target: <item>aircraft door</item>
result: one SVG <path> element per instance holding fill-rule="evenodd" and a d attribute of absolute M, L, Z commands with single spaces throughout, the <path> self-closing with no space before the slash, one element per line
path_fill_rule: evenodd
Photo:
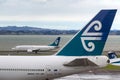
<path fill-rule="evenodd" d="M 52 78 L 54 75 L 53 68 L 52 67 L 48 65 L 46 68 L 46 77 L 48 80 Z"/>
<path fill-rule="evenodd" d="M 47 66 L 46 69 L 46 74 L 48 75 L 46 75 L 48 79 L 52 79 L 50 78 L 54 77 L 60 76 L 60 69 L 56 68 L 57 67 Z"/>

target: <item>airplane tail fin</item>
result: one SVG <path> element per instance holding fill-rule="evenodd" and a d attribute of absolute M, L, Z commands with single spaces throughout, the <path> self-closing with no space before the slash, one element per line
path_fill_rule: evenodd
<path fill-rule="evenodd" d="M 118 58 L 118 57 L 115 52 L 110 52 L 112 51 L 108 52 L 108 57 L 109 59 L 113 59 Z"/>
<path fill-rule="evenodd" d="M 97 55 L 101 55 L 105 44 L 107 38 L 111 27 L 113 21 L 117 10 L 101 10 L 87 25 L 72 38 L 73 39 L 69 41 L 62 49 L 58 51 L 59 52 L 55 54 L 57 55 L 64 56 L 84 56 Z"/>
<path fill-rule="evenodd" d="M 61 37 L 57 37 L 55 41 L 51 44 L 48 46 L 59 46 L 60 41 Z"/>

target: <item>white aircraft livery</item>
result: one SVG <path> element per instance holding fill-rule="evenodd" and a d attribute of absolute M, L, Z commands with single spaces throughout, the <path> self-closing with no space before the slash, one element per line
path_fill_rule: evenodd
<path fill-rule="evenodd" d="M 37 53 L 39 51 L 44 51 L 53 50 L 59 48 L 59 45 L 61 37 L 58 37 L 52 44 L 46 45 L 19 45 L 13 48 L 12 49 L 12 50 L 21 51 L 33 52 Z"/>
<path fill-rule="evenodd" d="M 117 54 L 115 52 L 111 52 L 111 50 L 108 54 L 108 56 L 110 60 L 110 64 L 116 66 L 120 66 L 120 58 L 118 58 Z"/>
<path fill-rule="evenodd" d="M 109 62 L 109 60 L 107 56 L 105 56 L 101 55 L 107 38 L 112 24 L 114 18 L 117 10 L 101 10 L 88 24 L 71 39 L 64 47 L 55 54 L 50 56 L 0 56 L 0 80 L 41 80 L 49 80 L 65 76 L 79 73 L 83 71 L 105 67 Z"/>

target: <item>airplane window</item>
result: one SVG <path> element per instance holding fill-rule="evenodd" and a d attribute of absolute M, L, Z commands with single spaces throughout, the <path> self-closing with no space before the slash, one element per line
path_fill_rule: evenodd
<path fill-rule="evenodd" d="M 54 71 L 57 71 L 57 69 L 54 69 Z"/>
<path fill-rule="evenodd" d="M 41 73 L 41 75 L 44 75 L 44 73 Z"/>
<path fill-rule="evenodd" d="M 44 69 L 0 69 L 0 71 L 44 71 Z M 48 69 L 48 71 L 51 71 L 51 69 Z"/>

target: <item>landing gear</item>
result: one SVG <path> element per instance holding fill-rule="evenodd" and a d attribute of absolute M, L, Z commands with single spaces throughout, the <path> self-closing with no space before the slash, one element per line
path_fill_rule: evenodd
<path fill-rule="evenodd" d="M 34 51 L 35 53 L 36 55 L 38 51 Z"/>
<path fill-rule="evenodd" d="M 49 80 L 47 77 L 46 80 Z"/>

